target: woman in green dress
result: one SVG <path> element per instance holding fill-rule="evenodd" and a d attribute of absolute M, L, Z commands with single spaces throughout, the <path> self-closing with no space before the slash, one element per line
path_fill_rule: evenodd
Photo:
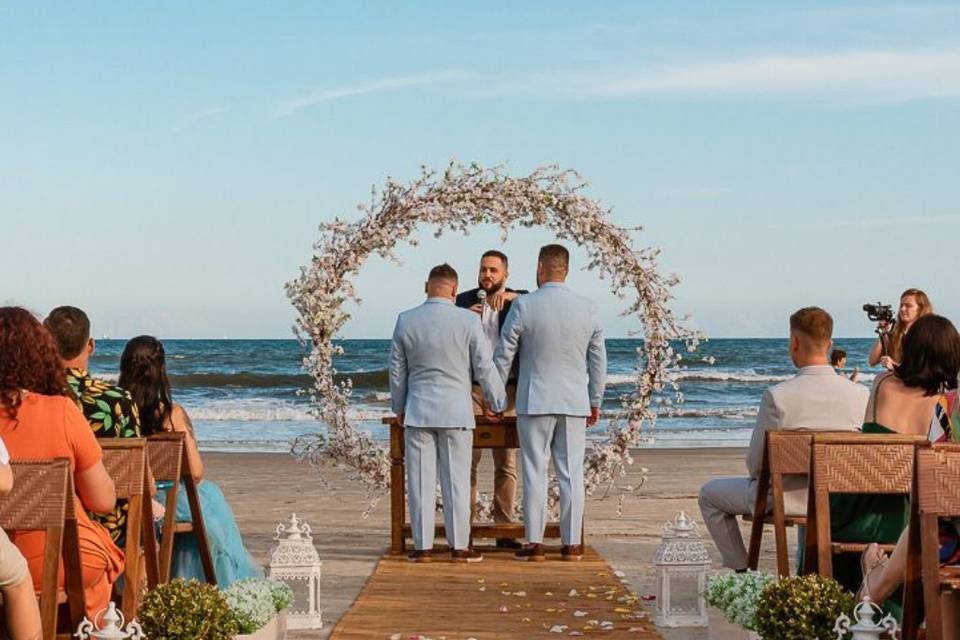
<path fill-rule="evenodd" d="M 890 372 L 877 377 L 867 406 L 863 433 L 928 436 L 932 415 L 945 390 L 955 385 L 960 365 L 956 351 L 956 330 L 947 318 L 931 314 L 918 319 L 904 338 L 901 362 Z M 839 495 L 831 497 L 831 532 L 834 542 L 874 542 L 882 544 L 895 544 L 908 523 L 909 505 L 906 496 L 881 495 Z M 882 559 L 880 555 L 865 557 L 861 563 L 855 555 L 847 554 L 835 557 L 834 576 L 847 590 L 856 591 L 861 583 L 864 569 L 868 570 Z M 888 610 L 899 616 L 900 598 L 891 598 L 887 603 Z"/>

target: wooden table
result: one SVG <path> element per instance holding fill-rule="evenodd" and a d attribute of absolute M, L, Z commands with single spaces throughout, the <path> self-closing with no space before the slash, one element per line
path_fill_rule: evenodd
<path fill-rule="evenodd" d="M 405 551 L 407 538 L 412 536 L 412 528 L 406 520 L 406 507 L 404 447 L 404 427 L 398 423 L 396 417 L 384 417 L 381 423 L 390 425 L 391 491 L 391 552 L 399 554 Z M 473 447 L 482 449 L 515 448 L 520 446 L 515 417 L 504 417 L 498 422 L 482 416 L 477 416 Z M 471 538 L 522 538 L 526 535 L 523 523 L 488 523 L 471 523 Z M 560 523 L 553 522 L 546 525 L 544 534 L 545 538 L 560 538 Z M 436 537 L 445 537 L 445 528 L 443 524 L 437 524 L 435 530 Z"/>

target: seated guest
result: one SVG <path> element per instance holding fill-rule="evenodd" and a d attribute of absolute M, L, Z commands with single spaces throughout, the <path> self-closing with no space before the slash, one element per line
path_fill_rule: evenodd
<path fill-rule="evenodd" d="M 113 583 L 123 570 L 123 554 L 103 527 L 89 518 L 87 511 L 106 513 L 114 509 L 116 502 L 115 488 L 102 463 L 102 452 L 87 422 L 73 400 L 65 395 L 68 389 L 56 344 L 50 334 L 30 312 L 18 307 L 2 307 L 0 311 L 0 433 L 13 460 L 64 457 L 70 460 L 73 471 L 82 573 L 87 615 L 91 618 L 109 603 Z M 39 589 L 42 576 L 45 532 L 13 532 L 12 540 L 26 558 L 35 588 Z"/>
<path fill-rule="evenodd" d="M 864 552 L 861 562 L 864 572 L 864 577 L 857 599 L 868 596 L 877 603 L 883 604 L 895 593 L 904 582 L 907 556 L 907 536 L 908 530 L 904 530 L 889 558 L 873 543 Z M 953 383 L 954 388 L 941 396 L 936 406 L 928 437 L 932 443 L 960 443 L 960 399 L 957 388 L 958 380 Z M 960 520 L 941 521 L 939 526 L 940 566 L 960 564 Z M 945 630 L 960 628 L 960 597 L 955 593 L 944 593 L 943 602 L 945 638 L 950 636 Z M 960 334 L 948 332 L 946 353 L 952 352 L 953 365 L 942 361 L 939 365 L 948 369 L 940 375 L 947 378 L 951 369 L 960 369 Z"/>
<path fill-rule="evenodd" d="M 146 437 L 166 430 L 186 433 L 185 445 L 190 464 L 198 484 L 200 503 L 218 585 L 223 588 L 239 580 L 262 576 L 262 571 L 246 550 L 232 512 L 219 487 L 209 480 L 202 480 L 203 468 L 191 420 L 182 406 L 173 403 L 166 368 L 164 347 L 158 340 L 149 336 L 139 336 L 128 342 L 121 356 L 119 385 L 130 393 L 139 410 L 142 432 Z M 170 577 L 205 579 L 196 540 L 193 536 L 177 536 Z M 177 505 L 164 505 L 176 509 L 176 520 L 182 522 L 191 522 L 191 514 L 186 492 L 182 490 L 178 492 Z M 157 498 L 163 500 L 166 496 L 162 491 Z"/>
<path fill-rule="evenodd" d="M 917 319 L 903 339 L 900 363 L 894 366 L 893 371 L 877 377 L 868 404 L 863 429 L 865 433 L 898 433 L 912 435 L 929 435 L 932 417 L 944 390 L 955 385 L 960 364 L 960 337 L 950 321 L 938 315 L 928 314 Z M 831 526 L 833 539 L 837 541 L 895 543 L 908 524 L 908 498 L 881 495 L 841 496 L 831 497 Z M 870 570 L 881 558 L 875 556 L 865 557 L 861 567 L 851 557 L 837 556 L 834 565 L 835 578 L 851 591 L 861 584 L 864 570 Z M 900 603 L 890 600 L 886 608 L 897 617 L 900 613 Z"/>
<path fill-rule="evenodd" d="M 11 640 L 34 640 L 41 637 L 42 630 L 38 603 L 25 559 L 17 547 L 12 544 L 4 531 L 0 528 L 0 594 L 2 594 L 2 609 L 6 635 L 0 629 L 0 636 L 7 637 Z M 0 495 L 6 495 L 13 487 L 13 473 L 9 463 L 9 454 L 1 438 L 0 440 Z"/>
<path fill-rule="evenodd" d="M 43 323 L 55 340 L 66 374 L 66 380 L 77 399 L 80 407 L 94 434 L 99 438 L 117 438 L 140 437 L 140 422 L 137 409 L 128 392 L 103 380 L 92 378 L 88 372 L 88 363 L 95 350 L 95 342 L 90 336 L 90 322 L 88 316 L 79 308 L 68 306 L 54 308 Z M 113 512 L 103 515 L 95 515 L 94 519 L 104 526 L 118 546 L 122 546 L 125 536 L 128 505 L 126 499 L 119 499 Z"/>
<path fill-rule="evenodd" d="M 796 376 L 769 389 L 763 395 L 747 458 L 749 477 L 713 479 L 701 488 L 699 502 L 704 521 L 721 554 L 724 566 L 738 571 L 747 569 L 747 555 L 736 516 L 753 513 L 766 433 L 773 430 L 856 430 L 860 425 L 868 395 L 867 389 L 835 373 L 828 360 L 833 326 L 832 318 L 825 310 L 815 307 L 806 307 L 790 316 L 790 358 L 799 369 Z M 787 515 L 805 515 L 807 502 L 807 480 L 801 477 L 787 477 L 784 481 L 784 497 Z"/>

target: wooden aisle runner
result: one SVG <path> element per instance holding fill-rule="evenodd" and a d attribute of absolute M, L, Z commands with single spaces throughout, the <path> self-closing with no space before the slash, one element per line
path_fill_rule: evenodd
<path fill-rule="evenodd" d="M 330 640 L 408 640 L 412 637 L 435 640 L 561 638 L 580 635 L 618 639 L 648 640 L 661 638 L 637 598 L 627 590 L 603 558 L 590 547 L 581 562 L 561 562 L 557 553 L 549 553 L 547 563 L 518 562 L 508 553 L 484 549 L 485 561 L 474 564 L 453 564 L 445 553 L 431 563 L 417 564 L 408 562 L 405 556 L 384 556 L 354 603 L 333 630 Z"/>

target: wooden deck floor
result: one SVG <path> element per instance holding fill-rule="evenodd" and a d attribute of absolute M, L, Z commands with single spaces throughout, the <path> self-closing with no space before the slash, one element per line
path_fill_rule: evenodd
<path fill-rule="evenodd" d="M 581 562 L 560 562 L 558 553 L 548 554 L 548 561 L 541 563 L 516 562 L 510 553 L 484 549 L 485 561 L 474 564 L 455 564 L 447 561 L 447 556 L 428 564 L 412 564 L 403 556 L 384 556 L 357 599 L 333 630 L 330 640 L 408 640 L 414 638 L 437 640 L 489 640 L 569 637 L 580 635 L 601 636 L 605 638 L 644 640 L 661 638 L 635 596 L 628 592 L 603 558 L 590 548 Z"/>

